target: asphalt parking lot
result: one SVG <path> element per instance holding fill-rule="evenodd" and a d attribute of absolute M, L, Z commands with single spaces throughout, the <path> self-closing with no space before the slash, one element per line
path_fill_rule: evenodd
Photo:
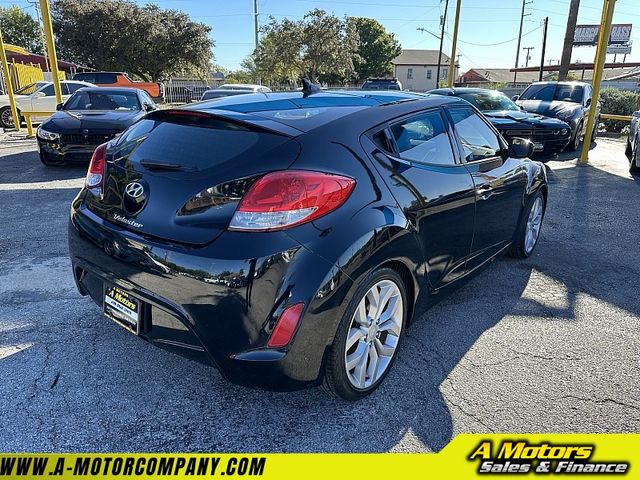
<path fill-rule="evenodd" d="M 84 180 L 85 168 L 44 168 L 37 158 L 34 140 L 0 133 L 0 451 L 440 451 L 458 432 L 640 432 L 640 179 L 629 176 L 623 142 L 600 138 L 591 154 L 591 166 L 579 167 L 571 155 L 549 162 L 550 193 L 547 214 L 536 253 L 527 261 L 500 259 L 458 291 L 425 313 L 408 331 L 396 365 L 377 393 L 358 403 L 341 403 L 318 389 L 289 393 L 264 392 L 230 385 L 215 370 L 151 346 L 102 317 L 98 307 L 75 291 L 67 255 L 66 230 L 69 204 Z"/>

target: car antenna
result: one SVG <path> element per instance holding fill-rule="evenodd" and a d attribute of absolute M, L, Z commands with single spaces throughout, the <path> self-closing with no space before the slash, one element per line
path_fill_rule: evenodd
<path fill-rule="evenodd" d="M 322 89 L 317 85 L 315 84 L 306 76 L 301 77 L 303 97 L 307 98 L 306 97 L 313 94 L 319 93 Z"/>

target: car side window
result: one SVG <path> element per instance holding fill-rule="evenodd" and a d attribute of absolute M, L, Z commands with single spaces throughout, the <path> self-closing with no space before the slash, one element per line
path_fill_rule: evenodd
<path fill-rule="evenodd" d="M 41 90 L 39 91 L 45 94 L 45 96 L 52 96 L 55 94 L 53 84 L 50 84 Z"/>
<path fill-rule="evenodd" d="M 65 82 L 61 82 L 60 84 L 61 92 L 62 95 L 69 95 L 70 93 L 69 84 Z"/>
<path fill-rule="evenodd" d="M 74 93 L 81 88 L 85 87 L 86 85 L 80 83 L 70 82 L 65 84 L 67 87 L 70 95 Z"/>
<path fill-rule="evenodd" d="M 453 120 L 455 129 L 462 144 L 466 161 L 469 162 L 492 158 L 500 155 L 502 148 L 497 136 L 493 131 L 472 109 L 466 108 L 457 108 L 448 110 Z"/>
<path fill-rule="evenodd" d="M 146 91 L 142 91 L 142 90 L 138 93 L 140 93 L 141 99 L 143 104 L 148 104 L 152 106 L 155 106 L 155 103 L 151 98 Z"/>
<path fill-rule="evenodd" d="M 440 111 L 430 111 L 401 121 L 391 126 L 391 131 L 396 143 L 400 157 L 412 161 L 424 163 L 446 165 L 454 165 L 455 163 L 451 144 L 446 124 Z"/>
<path fill-rule="evenodd" d="M 114 84 L 117 82 L 116 75 L 117 74 L 111 73 L 97 73 L 96 76 L 96 83 L 101 84 Z"/>
<path fill-rule="evenodd" d="M 585 105 L 586 107 L 587 102 L 591 99 L 592 95 L 592 91 L 591 86 L 587 85 L 585 88 L 584 98 L 583 101 L 583 105 Z"/>

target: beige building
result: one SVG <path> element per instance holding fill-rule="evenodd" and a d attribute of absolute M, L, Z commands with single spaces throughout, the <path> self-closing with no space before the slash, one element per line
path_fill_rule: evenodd
<path fill-rule="evenodd" d="M 422 92 L 437 88 L 436 73 L 437 75 L 438 54 L 438 50 L 414 50 L 403 50 L 399 56 L 392 60 L 394 67 L 394 76 L 401 82 L 403 89 Z M 448 56 L 443 53 L 441 59 L 440 80 L 448 80 L 450 72 L 450 60 Z M 458 65 L 455 65 L 454 82 L 458 75 Z"/>

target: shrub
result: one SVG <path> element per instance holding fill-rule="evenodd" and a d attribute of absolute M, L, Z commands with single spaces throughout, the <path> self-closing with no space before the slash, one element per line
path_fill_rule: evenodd
<path fill-rule="evenodd" d="M 601 91 L 600 99 L 602 108 L 601 111 L 603 114 L 630 115 L 635 111 L 640 110 L 640 94 L 635 93 L 614 88 L 606 88 Z M 606 130 L 610 132 L 620 132 L 630 122 L 610 120 L 603 120 Z"/>

